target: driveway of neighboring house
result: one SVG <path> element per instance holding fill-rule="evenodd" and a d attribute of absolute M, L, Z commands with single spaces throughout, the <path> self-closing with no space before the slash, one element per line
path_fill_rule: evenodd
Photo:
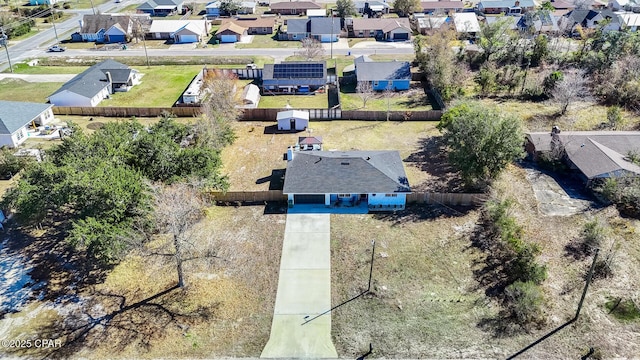
<path fill-rule="evenodd" d="M 538 210 L 542 215 L 551 216 L 570 216 L 587 210 L 592 206 L 592 202 L 577 189 L 566 186 L 562 186 L 552 177 L 536 169 L 526 168 L 527 178 L 531 184 L 538 204 Z"/>
<path fill-rule="evenodd" d="M 303 325 L 305 321 L 330 309 L 331 305 L 330 237 L 330 214 L 302 213 L 289 213 L 287 216 L 279 275 L 279 280 L 270 338 L 262 353 L 260 358 L 337 358 L 337 353 L 331 339 L 331 314 L 327 313 Z"/>

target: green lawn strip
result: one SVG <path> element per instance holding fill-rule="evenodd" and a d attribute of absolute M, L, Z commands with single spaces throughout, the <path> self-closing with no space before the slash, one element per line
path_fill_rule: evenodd
<path fill-rule="evenodd" d="M 89 9 L 93 7 L 95 8 L 96 7 L 111 0 L 73 0 L 71 1 L 67 1 L 68 4 L 71 5 L 71 10 L 78 9 Z"/>
<path fill-rule="evenodd" d="M 180 66 L 172 65 L 165 65 L 163 66 L 155 66 L 148 68 L 145 67 L 137 69 L 145 76 L 142 77 L 141 84 L 134 86 L 129 92 L 119 92 L 112 95 L 110 99 L 106 99 L 101 102 L 99 106 L 134 107 L 171 107 L 187 87 L 193 78 L 203 67 L 199 65 L 184 65 Z"/>
<path fill-rule="evenodd" d="M 57 90 L 63 84 L 57 82 L 33 83 L 18 79 L 5 79 L 0 81 L 0 99 L 4 100 L 43 103 L 47 102 L 47 97 Z"/>
<path fill-rule="evenodd" d="M 372 38 L 350 38 L 349 37 L 348 42 L 349 47 L 352 47 L 358 43 L 368 41 L 375 42 L 376 40 Z"/>
<path fill-rule="evenodd" d="M 238 43 L 234 46 L 239 49 L 250 48 L 301 48 L 301 41 L 278 41 L 273 39 L 273 35 L 254 35 L 251 43 Z"/>
<path fill-rule="evenodd" d="M 288 104 L 293 108 L 302 108 L 307 109 L 311 108 L 326 109 L 328 106 L 328 98 L 326 94 L 317 94 L 315 95 L 284 95 L 262 96 L 259 104 L 259 108 L 284 108 Z"/>
<path fill-rule="evenodd" d="M 392 111 L 404 111 L 411 110 L 415 111 L 432 110 L 431 106 L 426 95 L 413 93 L 409 95 L 405 95 L 401 92 L 391 93 L 391 97 L 387 102 L 387 97 L 383 92 L 375 95 L 376 97 L 368 100 L 367 103 L 366 108 L 363 108 L 363 101 L 357 93 L 340 93 L 341 105 L 342 110 L 360 110 L 381 111 L 385 111 L 389 108 Z"/>

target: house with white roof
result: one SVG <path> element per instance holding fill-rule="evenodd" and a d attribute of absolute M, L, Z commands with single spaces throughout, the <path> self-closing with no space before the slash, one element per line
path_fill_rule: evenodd
<path fill-rule="evenodd" d="M 154 20 L 151 25 L 148 31 L 149 37 L 153 39 L 166 40 L 172 40 L 177 43 L 191 43 L 204 41 L 209 32 L 209 22 L 206 20 Z"/>

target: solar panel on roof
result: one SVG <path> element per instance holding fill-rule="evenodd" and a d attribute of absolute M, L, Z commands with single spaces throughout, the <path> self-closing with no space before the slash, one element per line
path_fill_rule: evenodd
<path fill-rule="evenodd" d="M 297 63 L 293 64 L 274 64 L 273 78 L 322 78 L 324 73 L 322 63 Z"/>

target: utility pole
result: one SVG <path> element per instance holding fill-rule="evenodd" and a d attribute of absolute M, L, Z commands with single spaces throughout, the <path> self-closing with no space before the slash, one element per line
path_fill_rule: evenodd
<path fill-rule="evenodd" d="M 331 29 L 330 48 L 330 58 L 333 59 L 333 48 L 334 24 L 334 17 L 333 8 L 330 8 L 331 14 L 332 23 L 331 25 Z"/>
<path fill-rule="evenodd" d="M 55 23 L 55 10 L 51 4 L 50 2 L 50 7 L 52 22 L 53 27 L 56 40 L 56 43 L 59 43 L 59 40 L 57 31 Z"/>
<path fill-rule="evenodd" d="M 4 46 L 7 56 L 7 58 L 9 65 L 11 73 L 13 73 L 13 70 L 11 62 L 10 57 L 8 50 L 8 45 L 7 41 L 8 37 L 4 32 L 4 28 L 0 28 L 1 33 L 0 36 L 0 46 Z"/>
<path fill-rule="evenodd" d="M 149 58 L 148 56 L 146 44 L 146 37 L 144 32 L 143 31 L 140 19 L 136 19 L 135 22 L 137 23 L 138 27 L 138 36 L 142 36 L 143 44 L 145 55 L 146 60 L 147 68 L 150 68 Z"/>

